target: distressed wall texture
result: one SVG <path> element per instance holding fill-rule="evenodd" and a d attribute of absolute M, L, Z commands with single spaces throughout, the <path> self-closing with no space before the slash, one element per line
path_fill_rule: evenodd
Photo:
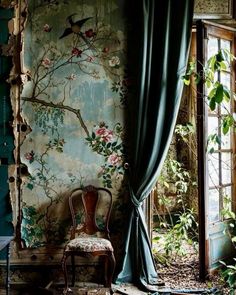
<path fill-rule="evenodd" d="M 207 13 L 214 14 L 212 13 L 221 14 L 226 14 L 231 13 L 231 9 L 230 11 L 231 5 L 231 0 L 224 1 L 220 0 L 195 0 L 195 12 L 198 13 Z"/>
<path fill-rule="evenodd" d="M 67 194 L 72 188 L 89 184 L 106 187 L 112 190 L 114 198 L 116 199 L 123 179 L 123 147 L 122 140 L 124 132 L 123 112 L 128 80 L 125 76 L 126 60 L 125 50 L 126 40 L 122 8 L 116 1 L 46 1 L 34 0 L 29 4 L 23 37 L 24 41 L 22 60 L 24 79 L 20 100 L 21 116 L 26 125 L 26 135 L 20 147 L 20 159 L 25 168 L 21 187 L 22 193 L 22 204 L 21 237 L 26 247 L 33 248 L 48 245 L 60 245 L 65 241 L 69 218 L 67 202 Z"/>

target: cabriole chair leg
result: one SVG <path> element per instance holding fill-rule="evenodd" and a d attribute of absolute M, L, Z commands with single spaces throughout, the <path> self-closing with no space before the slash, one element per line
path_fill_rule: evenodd
<path fill-rule="evenodd" d="M 116 262 L 115 257 L 113 253 L 113 252 L 107 257 L 108 259 L 109 265 L 108 272 L 106 269 L 106 287 L 107 287 L 111 288 L 113 275 L 114 274 Z"/>
<path fill-rule="evenodd" d="M 75 283 L 75 259 L 74 255 L 71 255 L 71 259 L 72 273 L 72 287 L 74 287 Z"/>
<path fill-rule="evenodd" d="M 64 277 L 65 285 L 63 292 L 64 295 L 66 295 L 70 292 L 72 292 L 72 291 L 68 286 L 68 280 L 67 267 L 66 263 L 67 257 L 67 255 L 63 255 L 62 261 L 61 261 L 63 273 Z"/>

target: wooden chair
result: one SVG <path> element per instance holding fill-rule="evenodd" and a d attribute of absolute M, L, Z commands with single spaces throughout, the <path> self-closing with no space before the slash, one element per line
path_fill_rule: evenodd
<path fill-rule="evenodd" d="M 98 188 L 90 185 L 85 187 L 72 190 L 69 197 L 69 204 L 72 220 L 70 241 L 65 245 L 62 261 L 62 269 L 64 274 L 65 286 L 63 294 L 66 294 L 73 291 L 68 286 L 67 262 L 67 258 L 71 256 L 72 274 L 72 288 L 75 283 L 75 256 L 89 257 L 96 256 L 104 256 L 105 260 L 105 266 L 104 283 L 105 287 L 111 288 L 112 279 L 115 267 L 115 259 L 112 245 L 110 241 L 109 230 L 108 226 L 112 203 L 112 195 L 110 191 L 104 188 Z M 107 209 L 105 216 L 102 215 L 103 226 L 98 226 L 97 215 L 99 206 L 98 205 L 104 197 L 107 201 L 102 206 Z M 80 203 L 80 215 L 75 209 Z"/>

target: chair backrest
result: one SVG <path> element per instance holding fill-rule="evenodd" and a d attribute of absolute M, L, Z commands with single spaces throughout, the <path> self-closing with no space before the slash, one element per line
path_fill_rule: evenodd
<path fill-rule="evenodd" d="M 109 227 L 108 229 L 109 222 L 112 203 L 112 196 L 111 192 L 107 189 L 99 187 L 98 188 L 91 185 L 83 187 L 77 188 L 71 191 L 69 198 L 69 205 L 72 218 L 71 239 L 75 238 L 76 234 L 80 234 L 83 233 L 89 235 L 95 235 L 99 233 L 103 233 L 106 238 L 110 238 L 109 233 Z M 98 221 L 99 217 L 102 224 L 98 225 Z M 100 214 L 102 210 L 102 215 Z"/>

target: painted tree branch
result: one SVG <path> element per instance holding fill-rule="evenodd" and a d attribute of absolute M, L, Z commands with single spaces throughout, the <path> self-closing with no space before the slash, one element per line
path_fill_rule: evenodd
<path fill-rule="evenodd" d="M 45 106 L 53 108 L 59 108 L 57 109 L 67 110 L 75 114 L 76 116 L 79 120 L 80 124 L 87 136 L 89 136 L 89 132 L 85 124 L 81 115 L 80 109 L 75 109 L 69 106 L 65 105 L 61 103 L 60 104 L 56 104 L 52 102 L 48 102 L 40 99 L 28 97 L 21 97 L 22 100 L 27 101 L 34 103 L 37 103 L 42 105 Z"/>

